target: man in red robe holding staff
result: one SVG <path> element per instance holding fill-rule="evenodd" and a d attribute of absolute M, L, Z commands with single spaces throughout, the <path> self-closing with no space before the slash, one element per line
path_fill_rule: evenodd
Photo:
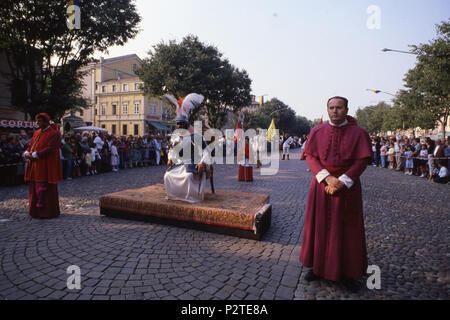
<path fill-rule="evenodd" d="M 62 173 L 60 155 L 59 151 L 61 144 L 61 137 L 57 127 L 50 124 L 50 116 L 44 113 L 40 113 L 35 117 L 39 128 L 34 134 L 27 150 L 23 155 L 28 161 L 24 178 L 29 184 L 29 215 L 34 218 L 54 218 L 60 215 L 58 190 L 57 189 L 57 183 L 62 180 Z"/>
<path fill-rule="evenodd" d="M 341 97 L 332 97 L 327 104 L 330 123 L 320 125 L 314 128 L 311 132 L 304 152 L 308 166 L 314 175 L 310 188 L 308 196 L 300 260 L 304 267 L 311 268 L 305 278 L 308 282 L 322 278 L 333 281 L 341 281 L 347 289 L 355 293 L 359 288 L 358 280 L 367 273 L 368 266 L 363 215 L 361 187 L 359 177 L 363 173 L 372 157 L 371 144 L 368 133 L 357 125 L 356 119 L 348 115 L 348 99 Z"/>

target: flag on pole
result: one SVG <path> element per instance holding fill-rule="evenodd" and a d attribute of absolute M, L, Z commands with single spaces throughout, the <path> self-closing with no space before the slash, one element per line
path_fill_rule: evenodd
<path fill-rule="evenodd" d="M 260 103 L 260 107 L 264 106 L 264 96 L 261 96 L 260 98 L 259 105 Z"/>
<path fill-rule="evenodd" d="M 272 130 L 276 130 L 275 123 L 274 119 L 272 119 L 272 121 L 268 129 L 267 138 L 268 141 L 271 141 L 273 136 L 276 133 L 272 133 Z"/>
<path fill-rule="evenodd" d="M 323 124 L 323 114 L 320 120 L 319 125 Z"/>

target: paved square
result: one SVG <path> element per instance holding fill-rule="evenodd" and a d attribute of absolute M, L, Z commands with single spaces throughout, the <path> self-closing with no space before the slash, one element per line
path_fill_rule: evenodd
<path fill-rule="evenodd" d="M 239 299 L 449 299 L 450 284 L 449 215 L 450 190 L 448 185 L 440 185 L 380 168 L 369 167 L 362 177 L 364 208 L 369 264 L 381 267 L 381 290 L 370 290 L 365 287 L 366 278 L 360 281 L 365 286 L 358 294 L 351 294 L 338 284 L 325 281 L 307 282 L 303 279 L 305 272 L 298 261 L 308 189 L 312 176 L 296 153 L 289 161 L 280 161 L 280 170 L 277 176 L 262 176 L 255 170 L 255 182 L 240 184 L 237 180 L 238 167 L 233 165 L 215 166 L 215 183 L 217 189 L 269 194 L 273 206 L 271 227 L 260 242 L 228 236 L 148 223 L 120 220 L 100 216 L 98 199 L 102 195 L 128 189 L 139 188 L 163 182 L 164 167 L 139 168 L 66 181 L 59 184 L 60 202 L 62 215 L 56 220 L 33 220 L 27 216 L 27 185 L 0 189 L 0 299 L 112 299 Z M 66 287 L 70 275 L 66 271 L 70 265 L 79 266 L 81 273 L 81 290 L 70 290 Z"/>

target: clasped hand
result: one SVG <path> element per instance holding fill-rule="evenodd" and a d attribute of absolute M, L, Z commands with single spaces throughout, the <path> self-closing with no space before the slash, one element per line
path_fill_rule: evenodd
<path fill-rule="evenodd" d="M 200 163 L 196 165 L 196 168 L 199 174 L 202 174 L 205 169 L 206 165 L 207 164 L 201 163 Z"/>
<path fill-rule="evenodd" d="M 329 175 L 325 180 L 327 184 L 326 188 L 325 186 L 325 191 L 327 194 L 332 196 L 337 194 L 343 190 L 345 186 L 345 184 L 337 178 L 333 176 Z"/>

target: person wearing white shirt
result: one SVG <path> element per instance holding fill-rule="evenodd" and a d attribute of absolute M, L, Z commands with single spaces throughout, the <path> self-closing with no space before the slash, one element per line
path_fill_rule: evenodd
<path fill-rule="evenodd" d="M 104 143 L 104 142 L 101 137 L 100 135 L 97 135 L 95 139 L 94 138 L 94 143 L 98 151 L 102 150 Z"/>
<path fill-rule="evenodd" d="M 442 184 L 444 184 L 448 182 L 449 174 L 449 172 L 446 166 L 445 166 L 441 163 L 438 162 L 439 171 L 439 175 L 434 179 L 434 182 Z"/>
<path fill-rule="evenodd" d="M 156 163 L 157 166 L 159 166 L 160 162 L 161 153 L 160 155 L 161 149 L 161 143 L 157 140 L 159 139 L 154 138 L 153 141 L 153 143 L 155 147 Z"/>
<path fill-rule="evenodd" d="M 293 142 L 293 138 L 287 133 L 285 133 L 285 139 L 283 145 L 283 156 L 282 160 L 286 160 L 285 159 L 287 155 L 287 160 L 289 160 L 289 153 L 290 147 Z"/>
<path fill-rule="evenodd" d="M 401 149 L 402 149 L 402 141 L 399 137 L 399 135 L 397 135 L 397 138 L 395 143 L 394 144 L 395 157 L 396 167 L 395 171 L 401 171 L 402 169 L 402 162 L 401 157 L 402 153 Z"/>

